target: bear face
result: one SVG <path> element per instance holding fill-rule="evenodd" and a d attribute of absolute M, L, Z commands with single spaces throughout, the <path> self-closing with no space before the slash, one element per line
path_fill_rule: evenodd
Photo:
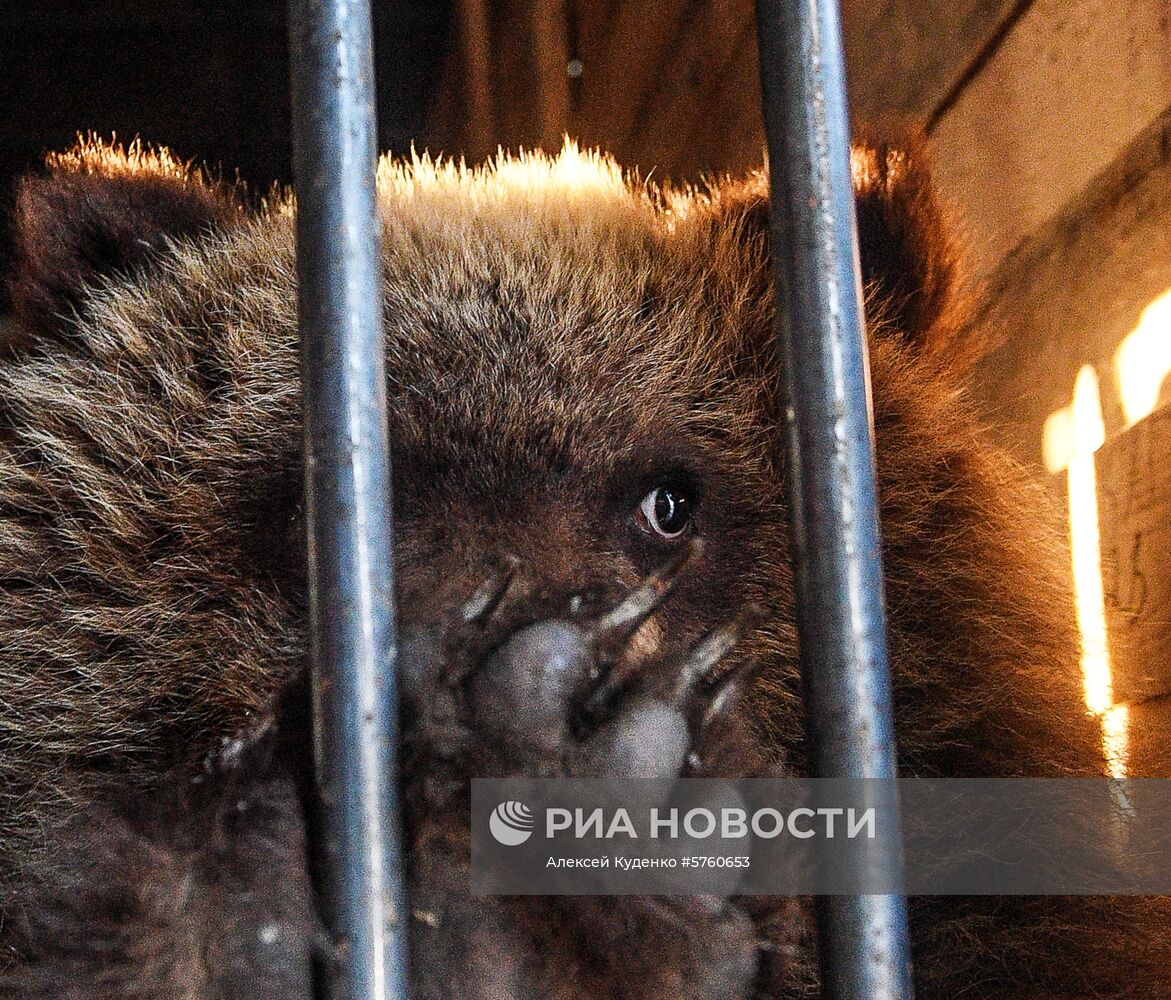
<path fill-rule="evenodd" d="M 472 900 L 466 894 L 466 837 L 458 804 L 471 774 L 613 772 L 618 759 L 599 734 L 645 735 L 646 762 L 734 775 L 805 767 L 787 538 L 764 176 L 678 193 L 630 181 L 611 163 L 569 147 L 558 157 L 504 158 L 481 171 L 428 162 L 384 163 L 379 176 L 399 600 L 407 683 L 405 788 L 417 996 L 490 997 L 772 996 L 814 988 L 807 907 L 792 901 Z M 292 202 L 280 197 L 258 211 L 164 155 L 91 144 L 52 161 L 49 175 L 26 181 L 17 209 L 19 335 L 0 371 L 0 589 L 4 600 L 0 868 L 8 890 L 9 996 L 302 996 L 323 940 L 313 909 L 305 847 L 305 595 L 301 553 L 300 434 Z M 963 358 L 971 349 L 950 246 L 916 157 L 883 146 L 856 150 L 854 166 L 866 279 L 900 764 L 915 775 L 1101 774 L 1096 732 L 1080 703 L 1072 615 L 1036 489 L 984 439 L 963 400 Z M 946 900 L 919 906 L 914 925 L 921 996 L 1078 996 L 1159 975 L 1153 903 Z M 573 632 L 583 671 L 558 689 L 525 644 L 537 629 L 599 622 L 638 593 L 648 602 L 606 656 Z M 608 712 L 584 733 L 566 720 L 591 700 L 594 673 L 618 678 Z M 1072 968 L 1067 956 L 1092 944 L 1101 966 Z M 649 699 L 666 707 L 652 726 L 635 709 Z M 488 587 L 489 614 L 460 615 Z"/>

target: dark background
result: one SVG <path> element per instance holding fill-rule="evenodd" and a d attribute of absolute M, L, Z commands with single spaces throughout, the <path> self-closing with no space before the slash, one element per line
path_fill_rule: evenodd
<path fill-rule="evenodd" d="M 198 158 L 230 179 L 237 175 L 264 191 L 273 181 L 290 182 L 288 65 L 284 0 L 129 0 L 34 0 L 28 3 L 7 3 L 0 10 L 0 196 L 5 222 L 0 262 L 7 265 L 10 243 L 8 222 L 14 183 L 23 172 L 36 168 L 46 151 L 66 149 L 80 131 L 128 141 L 139 134 L 144 141 L 166 145 L 180 158 Z M 413 139 L 424 138 L 426 113 L 450 35 L 451 5 L 447 0 L 378 0 L 375 16 L 381 150 L 406 150 Z"/>

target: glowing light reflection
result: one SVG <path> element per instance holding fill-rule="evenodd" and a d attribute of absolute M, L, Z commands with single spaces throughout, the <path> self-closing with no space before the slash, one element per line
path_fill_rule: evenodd
<path fill-rule="evenodd" d="M 1077 621 L 1081 637 L 1083 682 L 1087 708 L 1101 718 L 1104 755 L 1111 775 L 1119 779 L 1127 774 L 1129 751 L 1129 713 L 1126 704 L 1115 704 L 1108 648 L 1102 575 L 1094 452 L 1106 441 L 1098 375 L 1088 364 L 1078 372 L 1070 405 L 1051 414 L 1043 427 L 1042 449 L 1045 466 L 1050 473 L 1066 472 L 1068 480 L 1070 538 Z M 1165 382 L 1171 374 L 1171 289 L 1166 290 L 1144 309 L 1134 330 L 1121 341 L 1113 356 L 1113 372 L 1127 428 L 1153 413 L 1158 406 Z"/>
<path fill-rule="evenodd" d="M 1152 413 L 1158 405 L 1162 385 L 1171 371 L 1171 288 L 1145 307 L 1135 328 L 1121 343 L 1114 354 L 1114 367 L 1121 403 L 1128 427 Z"/>
<path fill-rule="evenodd" d="M 1068 469 L 1070 522 L 1071 526 L 1073 575 L 1079 628 L 1082 638 L 1082 666 L 1086 705 L 1095 714 L 1105 713 L 1113 704 L 1113 689 L 1107 642 L 1104 595 L 1101 568 L 1099 524 L 1094 451 L 1105 442 L 1105 430 L 1102 417 L 1098 379 L 1093 367 L 1083 366 L 1077 377 L 1071 409 L 1075 447 Z"/>
<path fill-rule="evenodd" d="M 1129 763 L 1129 713 L 1127 704 L 1117 704 L 1108 709 L 1102 716 L 1103 747 L 1110 776 L 1116 779 L 1120 779 L 1126 776 Z"/>
<path fill-rule="evenodd" d="M 1082 645 L 1081 661 L 1086 704 L 1089 711 L 1100 715 L 1113 706 L 1113 691 L 1107 643 L 1104 594 L 1102 581 L 1094 451 L 1105 442 L 1098 377 L 1093 367 L 1086 365 L 1078 373 L 1070 406 L 1053 414 L 1045 424 L 1044 454 L 1050 471 L 1055 473 L 1063 467 L 1067 470 L 1072 563 L 1077 619 Z"/>
<path fill-rule="evenodd" d="M 1102 718 L 1103 749 L 1111 775 L 1118 777 L 1125 775 L 1128 740 L 1126 705 L 1115 705 L 1108 647 L 1100 548 L 1099 520 L 1094 452 L 1106 441 L 1098 378 L 1093 366 L 1085 365 L 1077 375 L 1071 404 L 1051 415 L 1044 426 L 1043 453 L 1047 469 L 1053 474 L 1063 469 L 1067 472 L 1071 555 L 1077 622 L 1081 638 L 1081 662 L 1085 702 L 1088 710 Z"/>

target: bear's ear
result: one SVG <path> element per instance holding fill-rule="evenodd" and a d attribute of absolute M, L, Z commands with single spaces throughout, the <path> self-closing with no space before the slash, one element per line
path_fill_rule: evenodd
<path fill-rule="evenodd" d="M 88 139 L 67 153 L 50 155 L 43 174 L 25 177 L 18 187 L 13 220 L 13 267 L 8 286 L 17 321 L 17 339 L 27 342 L 42 337 L 69 339 L 89 289 L 110 276 L 135 272 L 166 252 L 174 240 L 228 227 L 242 218 L 243 208 L 235 189 L 209 181 L 201 171 L 174 159 L 166 150 L 146 148 L 136 141 L 127 148 Z"/>
<path fill-rule="evenodd" d="M 951 347 L 966 311 L 961 308 L 959 256 L 936 196 L 922 143 L 905 140 L 900 146 L 881 143 L 854 145 L 851 156 L 861 260 L 869 322 L 888 330 L 926 354 Z"/>
<path fill-rule="evenodd" d="M 952 355 L 956 352 L 955 339 L 967 311 L 962 307 L 958 255 L 936 198 L 921 146 L 912 140 L 900 145 L 874 144 L 853 146 L 851 157 L 863 281 L 869 325 L 875 335 L 897 337 L 923 354 L 945 349 Z M 721 238 L 733 240 L 758 263 L 770 255 L 767 175 L 760 171 L 744 180 L 723 183 L 710 192 Z M 968 357 L 979 348 L 969 343 L 961 353 Z"/>

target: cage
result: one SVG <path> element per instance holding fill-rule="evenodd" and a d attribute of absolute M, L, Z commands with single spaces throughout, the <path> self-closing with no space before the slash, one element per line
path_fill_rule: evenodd
<path fill-rule="evenodd" d="M 304 373 L 308 568 L 317 732 L 319 891 L 341 960 L 327 965 L 328 996 L 410 996 L 406 878 L 397 783 L 400 753 L 394 577 L 374 169 L 376 149 L 438 151 L 479 163 L 502 149 L 558 150 L 567 135 L 658 181 L 684 186 L 771 162 L 772 245 L 791 248 L 775 260 L 789 439 L 786 463 L 813 770 L 820 775 L 892 778 L 895 772 L 869 403 L 843 71 L 855 130 L 909 127 L 927 151 L 968 253 L 973 365 L 968 393 L 993 436 L 1042 482 L 1063 514 L 1084 702 L 1112 778 L 1165 777 L 1167 531 L 1164 526 L 1167 376 L 1171 371 L 1171 257 L 1164 203 L 1171 70 L 1166 13 L 1158 3 L 1038 0 L 951 4 L 946 10 L 909 0 L 877 5 L 821 3 L 623 3 L 610 0 L 408 2 L 339 2 L 184 6 L 167 0 L 132 6 L 55 1 L 1 14 L 11 73 L 0 94 L 11 124 L 0 142 L 0 180 L 7 186 L 82 129 L 129 138 L 141 133 L 254 186 L 296 181 L 299 292 Z M 860 894 L 819 899 L 822 990 L 835 998 L 912 995 L 904 898 Z M 23 349 L 18 322 L 4 319 L 11 353 Z M 903 862 L 895 849 L 870 860 L 897 872 Z"/>

